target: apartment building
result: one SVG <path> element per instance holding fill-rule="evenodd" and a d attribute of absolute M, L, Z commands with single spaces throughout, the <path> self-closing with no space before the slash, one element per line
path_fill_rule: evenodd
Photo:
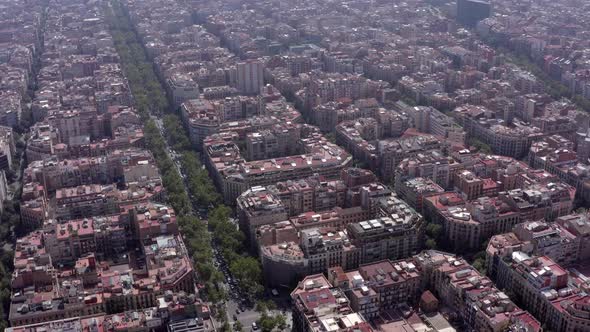
<path fill-rule="evenodd" d="M 505 123 L 503 119 L 496 117 L 496 114 L 482 106 L 465 105 L 454 109 L 452 114 L 462 126 L 469 136 L 472 136 L 489 145 L 495 153 L 516 158 L 524 156 L 528 151 L 533 141 L 540 138 L 544 135 L 538 128 L 534 127 L 515 121 L 509 126 Z"/>
<path fill-rule="evenodd" d="M 200 93 L 199 86 L 190 76 L 179 73 L 167 79 L 166 84 L 167 91 L 174 103 L 174 107 L 180 107 L 181 104 L 189 100 L 196 99 L 200 98 Z"/>
<path fill-rule="evenodd" d="M 13 156 L 15 152 L 15 148 L 14 135 L 11 127 L 0 126 L 0 171 L 4 170 L 5 171 L 11 170 L 13 167 L 12 163 L 13 161 Z"/>
<path fill-rule="evenodd" d="M 458 160 L 451 156 L 446 156 L 441 150 L 427 150 L 416 155 L 402 160 L 398 165 L 395 171 L 395 184 L 396 188 L 404 182 L 416 178 L 426 178 L 432 180 L 441 187 L 448 190 L 453 186 L 454 173 L 465 167 L 460 160 Z"/>
<path fill-rule="evenodd" d="M 369 323 L 358 313 L 353 311 L 349 304 L 349 301 L 341 290 L 332 286 L 323 275 L 313 275 L 303 279 L 291 293 L 291 297 L 294 303 L 293 318 L 293 331 L 304 332 L 309 332 L 326 329 L 341 331 L 357 330 L 363 332 L 371 332 L 373 330 Z"/>
<path fill-rule="evenodd" d="M 588 308 L 582 304 L 588 301 L 587 296 L 583 289 L 583 285 L 576 278 L 570 279 L 574 272 L 569 272 L 547 256 L 530 255 L 523 251 L 518 250 L 513 252 L 488 252 L 488 259 L 493 261 L 494 268 L 496 272 L 496 284 L 512 292 L 517 300 L 536 317 L 549 328 L 563 331 L 584 330 L 588 325 Z M 500 259 L 495 259 L 492 255 L 497 255 Z"/>
<path fill-rule="evenodd" d="M 311 274 L 325 272 L 338 265 L 346 270 L 356 268 L 360 265 L 385 259 L 399 259 L 411 256 L 419 251 L 422 235 L 422 216 L 414 211 L 405 203 L 396 197 L 390 196 L 373 198 L 375 209 L 356 207 L 343 209 L 339 207 L 325 212 L 311 212 L 296 216 L 286 221 L 276 223 L 258 228 L 256 235 L 267 283 L 271 285 L 285 285 L 300 277 Z"/>
<path fill-rule="evenodd" d="M 419 177 L 412 178 L 402 182 L 401 180 L 396 177 L 396 183 L 395 190 L 399 197 L 409 204 L 414 209 L 418 211 L 423 211 L 423 202 L 424 198 L 432 194 L 439 194 L 444 192 L 445 190 L 429 178 Z"/>
<path fill-rule="evenodd" d="M 241 193 L 254 186 L 267 185 L 277 182 L 304 178 L 317 174 L 328 179 L 333 179 L 339 176 L 340 171 L 352 163 L 352 156 L 338 146 L 327 141 L 314 127 L 306 126 L 302 132 L 301 138 L 297 143 L 297 151 L 304 153 L 284 157 L 246 162 L 241 155 L 239 148 L 228 135 L 220 136 L 210 136 L 204 144 L 206 164 L 217 186 L 223 194 L 224 200 L 227 204 L 235 204 L 235 200 Z"/>
<path fill-rule="evenodd" d="M 260 92 L 264 84 L 264 78 L 263 74 L 264 70 L 264 64 L 260 61 L 249 60 L 249 61 L 237 63 L 236 68 L 237 73 L 236 77 L 237 81 L 237 87 L 240 92 L 246 94 L 255 94 Z"/>

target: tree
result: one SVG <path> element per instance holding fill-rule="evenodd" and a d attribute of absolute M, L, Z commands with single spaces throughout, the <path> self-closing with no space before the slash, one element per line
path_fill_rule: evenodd
<path fill-rule="evenodd" d="M 437 243 L 434 239 L 430 238 L 428 238 L 425 243 L 426 248 L 429 249 L 436 249 L 437 247 Z"/>
<path fill-rule="evenodd" d="M 276 327 L 277 323 L 274 317 L 269 315 L 266 311 L 261 314 L 261 315 L 257 322 L 263 332 L 269 332 L 271 331 Z"/>
<path fill-rule="evenodd" d="M 281 314 L 279 314 L 275 316 L 275 321 L 278 328 L 282 330 L 282 329 L 286 328 L 286 319 L 285 315 Z"/>
<path fill-rule="evenodd" d="M 266 308 L 267 303 L 262 302 L 260 309 L 262 309 L 260 317 L 257 321 L 257 323 L 260 327 L 262 331 L 266 331 L 270 332 L 276 328 L 283 329 L 286 327 L 286 318 L 283 314 L 279 313 L 275 315 L 271 315 Z"/>
<path fill-rule="evenodd" d="M 427 235 L 431 238 L 435 239 L 439 239 L 442 233 L 442 225 L 435 223 L 431 223 L 433 222 L 429 223 L 428 223 L 425 229 Z"/>
<path fill-rule="evenodd" d="M 182 160 L 182 166 L 187 178 L 189 189 L 197 201 L 201 206 L 205 206 L 216 205 L 221 201 L 221 197 L 217 191 L 207 171 L 202 166 L 196 153 L 189 151 L 183 153 Z"/>
<path fill-rule="evenodd" d="M 491 146 L 485 143 L 474 137 L 470 137 L 468 141 L 468 145 L 475 147 L 479 152 L 489 154 L 493 153 Z"/>
<path fill-rule="evenodd" d="M 254 257 L 240 257 L 231 263 L 230 268 L 231 273 L 238 281 L 240 285 L 250 297 L 257 297 L 263 292 L 263 286 L 261 285 L 262 277 L 262 271 L 259 263 Z"/>
<path fill-rule="evenodd" d="M 215 303 L 220 303 L 223 299 L 223 298 L 220 291 L 213 283 L 209 282 L 205 284 L 205 293 L 207 294 L 207 298 L 210 302 Z"/>
<path fill-rule="evenodd" d="M 276 309 L 276 305 L 273 301 L 269 300 L 259 300 L 256 302 L 255 311 L 262 313 L 270 310 L 274 310 Z"/>
<path fill-rule="evenodd" d="M 323 136 L 329 141 L 332 143 L 336 144 L 336 137 L 334 133 L 332 132 L 328 133 Z"/>
<path fill-rule="evenodd" d="M 479 258 L 478 258 L 473 262 L 472 266 L 482 274 L 485 275 L 486 273 L 485 259 Z"/>
<path fill-rule="evenodd" d="M 199 276 L 205 280 L 210 280 L 215 270 L 215 268 L 213 265 L 208 262 L 207 263 L 201 264 L 199 267 Z"/>
<path fill-rule="evenodd" d="M 225 320 L 222 325 L 221 330 L 224 332 L 230 332 L 232 331 L 232 327 L 231 326 L 227 320 Z"/>
<path fill-rule="evenodd" d="M 236 320 L 233 327 L 234 331 L 243 331 L 243 326 L 241 322 L 237 320 Z"/>
<path fill-rule="evenodd" d="M 218 306 L 217 315 L 218 319 L 222 320 L 226 320 L 227 322 L 227 312 L 224 306 Z"/>
<path fill-rule="evenodd" d="M 224 205 L 220 205 L 216 207 L 209 213 L 209 219 L 212 223 L 213 222 L 219 221 L 220 222 L 228 220 L 231 214 L 231 209 L 228 207 Z"/>
<path fill-rule="evenodd" d="M 171 145 L 178 151 L 186 151 L 190 150 L 191 146 L 190 141 L 183 128 L 180 119 L 175 114 L 169 114 L 164 117 L 164 126 L 166 129 L 166 134 Z"/>

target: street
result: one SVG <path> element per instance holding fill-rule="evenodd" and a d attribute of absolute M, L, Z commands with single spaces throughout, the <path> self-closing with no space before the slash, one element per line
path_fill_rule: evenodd
<path fill-rule="evenodd" d="M 244 331 L 248 331 L 253 330 L 253 323 L 257 321 L 260 317 L 260 313 L 255 310 L 255 303 L 246 303 L 244 293 L 240 290 L 236 280 L 232 277 L 231 273 L 218 248 L 216 243 L 212 241 L 213 255 L 213 263 L 224 276 L 223 284 L 219 285 L 227 291 L 228 299 L 225 303 L 225 307 L 230 324 L 234 324 L 237 319 L 242 325 Z M 187 179 L 182 167 L 180 158 L 181 156 L 168 145 L 168 141 L 165 138 L 166 146 L 166 152 L 175 165 L 179 174 L 182 177 L 186 192 L 189 193 L 192 213 L 198 215 L 200 219 L 206 222 L 206 215 L 199 212 L 204 208 L 199 206 L 190 193 L 188 186 Z M 266 295 L 276 303 L 277 309 L 270 311 L 269 314 L 274 315 L 281 313 L 285 314 L 287 325 L 285 331 L 289 331 L 292 324 L 292 316 L 287 300 L 288 294 L 280 294 L 279 297 L 273 297 L 269 294 Z M 164 139 L 166 136 L 163 120 L 157 116 L 151 116 Z M 220 326 L 221 322 L 215 321 L 216 326 Z"/>

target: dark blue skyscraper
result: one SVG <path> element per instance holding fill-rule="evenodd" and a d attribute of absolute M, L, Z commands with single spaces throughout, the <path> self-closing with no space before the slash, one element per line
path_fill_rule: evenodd
<path fill-rule="evenodd" d="M 481 0 L 457 0 L 457 21 L 462 24 L 469 27 L 475 27 L 477 23 L 483 19 L 488 18 L 491 13 L 491 4 L 489 1 Z"/>

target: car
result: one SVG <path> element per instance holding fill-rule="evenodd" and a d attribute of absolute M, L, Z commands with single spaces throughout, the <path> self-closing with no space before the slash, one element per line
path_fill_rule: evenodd
<path fill-rule="evenodd" d="M 235 314 L 240 314 L 241 312 L 237 307 L 235 311 L 237 313 Z"/>
<path fill-rule="evenodd" d="M 275 295 L 275 297 L 279 295 L 278 291 L 276 289 L 272 289 L 271 292 L 274 297 Z"/>
<path fill-rule="evenodd" d="M 236 315 L 233 315 L 233 320 L 235 321 L 239 320 L 238 319 Z"/>
<path fill-rule="evenodd" d="M 258 327 L 255 321 L 254 323 L 253 321 L 252 326 L 252 330 L 258 330 Z"/>

